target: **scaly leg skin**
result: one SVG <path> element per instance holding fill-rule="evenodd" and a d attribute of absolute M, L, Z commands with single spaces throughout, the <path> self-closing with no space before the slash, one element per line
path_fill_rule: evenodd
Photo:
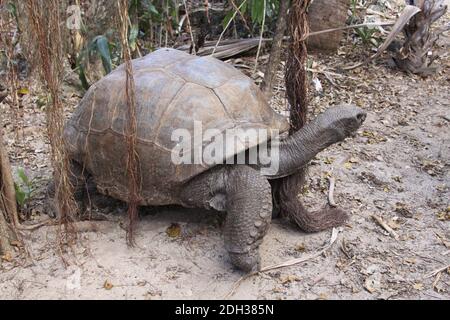
<path fill-rule="evenodd" d="M 256 170 L 244 165 L 218 167 L 195 178 L 183 188 L 181 198 L 185 206 L 212 208 L 223 211 L 227 210 L 227 216 L 224 228 L 224 235 L 225 245 L 233 265 L 242 270 L 248 272 L 259 270 L 260 266 L 260 260 L 258 249 L 267 231 L 271 221 L 272 207 L 271 189 L 268 180 Z"/>

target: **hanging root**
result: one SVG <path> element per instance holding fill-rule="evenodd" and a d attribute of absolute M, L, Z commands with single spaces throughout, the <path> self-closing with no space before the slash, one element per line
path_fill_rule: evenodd
<path fill-rule="evenodd" d="M 349 217 L 343 210 L 336 208 L 326 208 L 319 211 L 309 212 L 297 197 L 297 192 L 304 183 L 305 171 L 302 171 L 296 174 L 279 179 L 273 180 L 272 184 L 274 203 L 281 216 L 287 218 L 305 232 L 317 232 L 339 226 L 345 223 Z"/>
<path fill-rule="evenodd" d="M 134 238 L 133 234 L 135 221 L 137 217 L 138 209 L 140 177 L 138 158 L 136 147 L 137 126 L 136 113 L 135 90 L 131 57 L 128 40 L 128 5 L 126 0 L 118 0 L 119 21 L 121 41 L 122 43 L 123 57 L 125 62 L 126 76 L 126 82 L 125 86 L 127 102 L 127 126 L 125 135 L 127 147 L 127 171 L 129 192 L 128 199 L 128 213 L 129 221 L 127 233 L 127 242 L 130 246 L 134 245 Z"/>
<path fill-rule="evenodd" d="M 51 161 L 54 171 L 53 177 L 55 184 L 55 200 L 60 213 L 61 231 L 59 235 L 60 245 L 73 244 L 77 236 L 72 224 L 76 217 L 77 207 L 73 195 L 73 189 L 69 176 L 69 160 L 63 138 L 64 114 L 61 87 L 63 79 L 64 40 L 66 36 L 64 33 L 63 14 L 58 0 L 37 1 L 27 0 L 26 5 L 29 23 L 28 32 L 31 42 L 37 44 L 36 48 L 31 48 L 39 60 L 39 67 L 42 79 L 51 97 L 51 104 L 47 112 L 47 128 L 51 149 Z"/>

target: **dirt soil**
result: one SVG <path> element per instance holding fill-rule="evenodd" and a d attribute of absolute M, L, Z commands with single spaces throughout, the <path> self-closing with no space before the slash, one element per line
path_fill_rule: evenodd
<path fill-rule="evenodd" d="M 450 90 L 450 39 L 444 37 L 439 44 L 445 53 L 436 63 L 442 68 L 439 73 L 427 79 L 407 75 L 389 66 L 385 58 L 353 71 L 341 71 L 339 65 L 355 63 L 371 52 L 365 48 L 344 47 L 334 56 L 311 55 L 311 78 L 317 78 L 324 89 L 320 92 L 311 87 L 311 111 L 316 114 L 329 106 L 343 102 L 352 102 L 368 111 L 368 119 L 355 136 L 319 154 L 310 166 L 307 183 L 301 195 L 310 209 L 326 206 L 329 176 L 336 179 L 335 202 L 351 214 L 350 221 L 342 227 L 335 243 L 321 255 L 299 264 L 255 275 L 240 282 L 233 292 L 234 285 L 244 275 L 231 267 L 223 245 L 222 230 L 223 215 L 213 212 L 175 208 L 155 208 L 142 210 L 136 237 L 137 247 L 131 248 L 126 245 L 123 225 L 126 220 L 124 205 L 96 210 L 107 219 L 87 224 L 72 252 L 61 253 L 57 244 L 57 228 L 51 225 L 22 233 L 30 258 L 24 259 L 23 248 L 17 247 L 17 258 L 0 258 L 0 299 L 213 299 L 227 297 L 238 299 L 450 299 Z M 45 187 L 51 176 L 45 132 L 45 117 L 41 94 L 35 93 L 30 82 L 31 93 L 21 97 L 18 132 L 19 136 L 15 137 L 11 109 L 6 102 L 0 104 L 2 119 L 14 169 L 24 168 L 37 189 L 23 213 L 24 224 L 31 224 L 48 219 L 44 213 Z M 313 234 L 305 234 L 286 221 L 274 220 L 260 250 L 264 266 L 313 255 L 330 241 L 331 230 Z M 64 98 L 68 106 L 75 106 L 81 95 L 67 83 Z M 273 105 L 281 109 L 285 105 L 281 71 L 280 82 Z M 373 219 L 374 214 L 379 217 L 395 232 L 389 233 Z M 252 59 L 230 60 L 230 63 L 251 65 Z"/>

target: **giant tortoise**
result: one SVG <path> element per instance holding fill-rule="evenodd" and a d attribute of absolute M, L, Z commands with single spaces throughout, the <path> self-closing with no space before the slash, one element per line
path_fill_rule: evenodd
<path fill-rule="evenodd" d="M 273 185 L 278 181 L 278 186 L 297 174 L 319 152 L 331 144 L 341 141 L 360 127 L 366 116 L 364 111 L 354 106 L 341 106 L 328 109 L 297 132 L 277 142 L 279 152 L 277 172 L 263 171 L 260 160 L 249 164 L 249 156 L 243 162 L 228 161 L 266 144 L 270 145 L 272 134 L 287 132 L 289 128 L 286 118 L 273 111 L 259 89 L 251 79 L 230 65 L 211 57 L 199 57 L 173 49 L 162 48 L 132 62 L 135 89 L 137 132 L 136 149 L 139 166 L 139 206 L 181 205 L 185 207 L 214 209 L 227 212 L 224 228 L 225 245 L 233 265 L 245 271 L 256 270 L 260 264 L 258 249 L 268 229 L 273 214 Z M 83 181 L 88 178 L 94 181 L 100 193 L 124 201 L 128 200 L 127 155 L 127 146 L 125 134 L 127 126 L 126 70 L 123 64 L 90 87 L 65 127 L 64 137 L 74 171 L 80 173 L 75 184 L 75 188 L 83 188 Z M 173 137 L 175 129 L 181 129 L 191 134 L 192 144 L 190 150 L 182 149 L 182 154 L 193 151 L 227 132 L 245 132 L 249 129 L 265 130 L 268 134 L 266 138 L 255 140 L 248 139 L 234 148 L 224 148 L 223 161 L 192 163 L 174 161 L 173 154 L 181 142 Z M 286 210 L 290 210 L 300 227 L 308 231 L 316 231 L 342 222 L 345 213 L 337 209 L 329 209 L 313 217 L 299 206 L 285 205 Z M 194 129 L 196 124 L 201 124 L 203 132 L 213 128 L 215 133 L 207 139 Z M 297 202 L 297 190 L 284 187 L 284 192 L 291 195 L 290 204 Z M 317 217 L 327 221 L 318 226 L 312 225 Z"/>

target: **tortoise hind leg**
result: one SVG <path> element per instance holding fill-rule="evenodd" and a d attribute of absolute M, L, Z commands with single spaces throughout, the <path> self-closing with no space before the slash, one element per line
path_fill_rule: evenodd
<path fill-rule="evenodd" d="M 227 215 L 224 228 L 224 235 L 225 245 L 233 265 L 238 268 L 245 271 L 254 271 L 260 269 L 260 259 L 258 249 L 270 225 L 272 209 L 271 189 L 268 180 L 256 170 L 244 165 L 218 167 L 206 172 L 190 181 L 182 190 L 181 198 L 185 206 L 212 208 L 223 211 L 227 210 Z"/>
<path fill-rule="evenodd" d="M 70 164 L 69 179 L 71 184 L 73 188 L 73 192 L 74 198 L 78 207 L 79 211 L 84 211 L 85 205 L 85 198 L 87 191 L 87 182 L 88 174 L 79 163 L 72 160 Z M 52 217 L 60 217 L 61 215 L 58 208 L 55 197 L 56 195 L 56 189 L 55 182 L 53 179 L 49 184 L 47 188 L 47 199 L 46 210 L 48 215 Z"/>

